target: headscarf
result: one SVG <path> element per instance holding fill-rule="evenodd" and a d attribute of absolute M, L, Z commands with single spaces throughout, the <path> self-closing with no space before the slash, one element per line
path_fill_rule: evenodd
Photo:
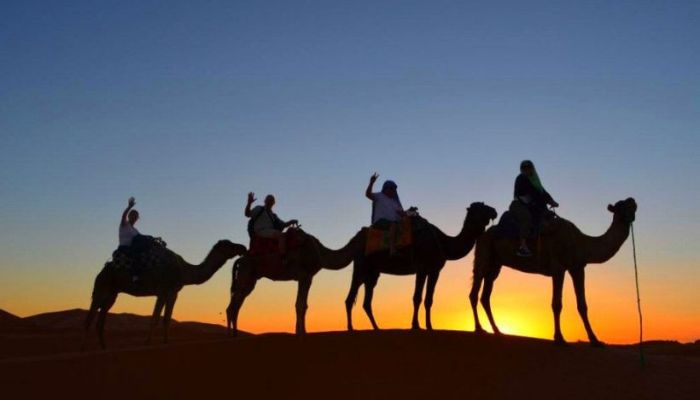
<path fill-rule="evenodd" d="M 528 160 L 525 160 L 521 162 L 520 168 L 522 169 L 527 167 L 532 168 L 533 172 L 531 176 L 527 176 L 533 186 L 540 192 L 544 192 L 544 188 L 541 182 L 538 174 L 532 161 Z"/>
<path fill-rule="evenodd" d="M 386 180 L 383 185 L 382 188 L 382 193 L 383 193 L 387 190 L 391 189 L 396 190 L 397 188 L 397 184 L 392 180 Z M 403 209 L 401 202 L 397 191 L 396 193 L 396 197 L 394 198 Z"/>

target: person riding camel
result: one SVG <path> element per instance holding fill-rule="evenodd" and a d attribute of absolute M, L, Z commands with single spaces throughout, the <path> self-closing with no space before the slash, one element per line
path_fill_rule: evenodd
<path fill-rule="evenodd" d="M 131 196 L 128 200 L 128 206 L 123 212 L 120 220 L 119 231 L 119 244 L 118 251 L 123 251 L 128 253 L 131 248 L 134 238 L 140 235 L 140 232 L 134 226 L 139 218 L 139 212 L 133 208 L 135 205 L 135 198 Z"/>
<path fill-rule="evenodd" d="M 113 253 L 113 258 L 117 257 L 121 254 L 131 259 L 133 259 L 142 253 L 158 245 L 165 247 L 166 243 L 160 238 L 155 238 L 151 236 L 141 234 L 134 226 L 140 217 L 139 212 L 132 208 L 136 205 L 134 197 L 130 197 L 128 201 L 128 205 L 122 214 L 119 227 L 119 247 Z M 141 267 L 140 263 L 132 264 L 133 280 L 136 282 L 141 271 Z"/>
<path fill-rule="evenodd" d="M 532 160 L 523 160 L 520 165 L 520 173 L 515 181 L 514 194 L 514 199 L 510 205 L 509 210 L 518 222 L 519 226 L 519 230 L 520 246 L 517 252 L 517 256 L 526 257 L 532 256 L 532 253 L 528 247 L 526 241 L 532 230 L 533 224 L 538 224 L 543 216 L 547 206 L 558 207 L 559 205 L 543 187 Z"/>
<path fill-rule="evenodd" d="M 246 217 L 250 218 L 249 223 L 249 234 L 264 238 L 277 239 L 280 253 L 284 261 L 286 254 L 286 242 L 283 234 L 283 230 L 288 227 L 294 225 L 298 225 L 298 221 L 294 219 L 286 222 L 280 219 L 272 210 L 275 203 L 275 197 L 270 194 L 265 197 L 264 206 L 258 205 L 251 209 L 252 204 L 257 200 L 253 192 L 249 192 L 247 202 L 244 213 Z"/>
<path fill-rule="evenodd" d="M 391 180 L 384 181 L 381 192 L 373 192 L 373 187 L 379 175 L 375 172 L 370 178 L 369 184 L 366 189 L 365 196 L 372 201 L 372 226 L 384 230 L 389 230 L 389 247 L 390 255 L 396 254 L 397 228 L 397 224 L 406 214 L 403 208 L 397 192 L 397 184 Z"/>

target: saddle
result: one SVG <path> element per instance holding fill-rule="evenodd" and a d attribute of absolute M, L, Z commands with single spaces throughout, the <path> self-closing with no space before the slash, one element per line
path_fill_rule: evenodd
<path fill-rule="evenodd" d="M 248 254 L 252 256 L 268 255 L 273 254 L 279 254 L 279 241 L 275 238 L 268 238 L 252 235 L 250 242 L 249 250 Z M 299 235 L 299 231 L 296 229 L 288 229 L 283 235 L 286 242 L 286 250 L 289 251 L 299 248 L 301 245 Z"/>
<path fill-rule="evenodd" d="M 114 268 L 127 270 L 133 275 L 137 275 L 146 270 L 151 269 L 157 266 L 173 262 L 176 255 L 166 248 L 166 243 L 158 238 L 153 238 L 149 236 L 143 236 L 143 238 L 139 237 L 139 241 L 134 245 L 127 247 L 121 247 L 113 252 L 112 257 L 112 264 Z"/>
<path fill-rule="evenodd" d="M 290 273 L 291 269 L 284 263 L 279 250 L 279 243 L 278 239 L 272 238 L 266 238 L 253 235 L 251 238 L 248 256 L 255 260 L 255 273 L 258 278 L 265 277 L 275 280 L 288 280 L 294 278 Z M 286 241 L 287 263 L 292 262 L 289 257 L 295 257 L 289 253 L 302 246 L 302 241 L 298 229 L 289 229 L 283 234 Z"/>
<path fill-rule="evenodd" d="M 384 229 L 374 226 L 372 226 L 366 229 L 366 236 L 365 255 L 369 255 L 375 253 L 389 250 L 389 228 Z M 422 225 L 417 221 L 418 217 L 404 217 L 397 225 L 395 246 L 397 250 L 413 245 L 413 234 L 417 226 Z"/>
<path fill-rule="evenodd" d="M 540 219 L 534 219 L 532 228 L 527 238 L 528 239 L 535 239 L 540 236 L 545 236 L 553 234 L 557 229 L 559 224 L 557 223 L 559 218 L 552 210 L 545 210 Z M 501 216 L 494 232 L 497 237 L 503 237 L 513 239 L 519 239 L 519 227 L 518 222 L 514 215 L 509 211 L 507 211 Z"/>

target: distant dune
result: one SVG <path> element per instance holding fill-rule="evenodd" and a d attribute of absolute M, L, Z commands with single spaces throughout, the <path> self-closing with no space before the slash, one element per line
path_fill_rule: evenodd
<path fill-rule="evenodd" d="M 613 346 L 597 350 L 582 343 L 560 348 L 545 340 L 509 336 L 499 337 L 452 331 L 373 331 L 316 333 L 301 337 L 287 334 L 250 335 L 237 338 L 225 338 L 222 326 L 215 332 L 177 324 L 171 345 L 142 346 L 142 331 L 110 329 L 110 350 L 76 353 L 76 337 L 69 333 L 53 333 L 66 343 L 41 353 L 17 349 L 37 346 L 36 338 L 48 338 L 51 334 L 2 334 L 2 342 L 14 342 L 15 355 L 4 353 L 0 365 L 0 387 L 4 398 L 206 399 L 211 398 L 241 399 L 245 398 L 402 399 L 484 398 L 505 399 L 700 399 L 700 343 L 684 345 L 672 342 L 647 343 L 646 364 L 641 366 L 637 349 L 632 346 Z M 45 314 L 27 320 L 58 323 L 57 315 Z M 62 315 L 77 319 L 82 311 L 72 310 Z M 135 322 L 145 317 L 129 315 Z"/>
<path fill-rule="evenodd" d="M 63 311 L 44 313 L 22 318 L 0 309 L 0 360 L 11 358 L 46 355 L 75 352 L 81 345 L 83 334 L 83 325 L 87 311 L 80 309 L 72 309 Z M 150 317 L 127 313 L 113 314 L 109 313 L 106 325 L 106 338 L 111 349 L 121 349 L 143 345 L 150 325 Z M 173 320 L 170 335 L 172 343 L 196 340 L 219 339 L 225 335 L 225 328 L 220 325 L 195 322 L 180 322 Z M 88 340 L 88 348 L 96 349 L 98 346 L 93 324 Z M 162 329 L 156 329 L 154 341 L 159 342 Z M 244 331 L 241 335 L 248 335 Z"/>

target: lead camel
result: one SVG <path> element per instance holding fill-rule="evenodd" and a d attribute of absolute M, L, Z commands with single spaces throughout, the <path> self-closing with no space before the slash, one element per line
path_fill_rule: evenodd
<path fill-rule="evenodd" d="M 477 332 L 483 332 L 477 313 L 477 302 L 482 283 L 481 303 L 488 317 L 495 334 L 500 334 L 491 310 L 490 301 L 494 282 L 504 265 L 523 272 L 540 274 L 551 277 L 553 286 L 552 307 L 554 318 L 554 339 L 556 343 L 565 343 L 560 327 L 560 315 L 562 308 L 562 299 L 563 283 L 566 271 L 571 276 L 576 294 L 577 306 L 591 345 L 596 346 L 604 345 L 596 336 L 589 321 L 585 293 L 585 267 L 589 264 L 604 263 L 614 256 L 628 237 L 631 225 L 635 218 L 637 205 L 634 199 L 630 198 L 608 206 L 608 210 L 613 214 L 612 224 L 602 236 L 592 237 L 584 234 L 571 222 L 562 218 L 556 218 L 548 229 L 550 233 L 542 236 L 534 256 L 526 258 L 517 256 L 518 240 L 497 235 L 497 227 L 492 227 L 477 240 L 473 273 L 473 285 L 469 296 Z"/>

